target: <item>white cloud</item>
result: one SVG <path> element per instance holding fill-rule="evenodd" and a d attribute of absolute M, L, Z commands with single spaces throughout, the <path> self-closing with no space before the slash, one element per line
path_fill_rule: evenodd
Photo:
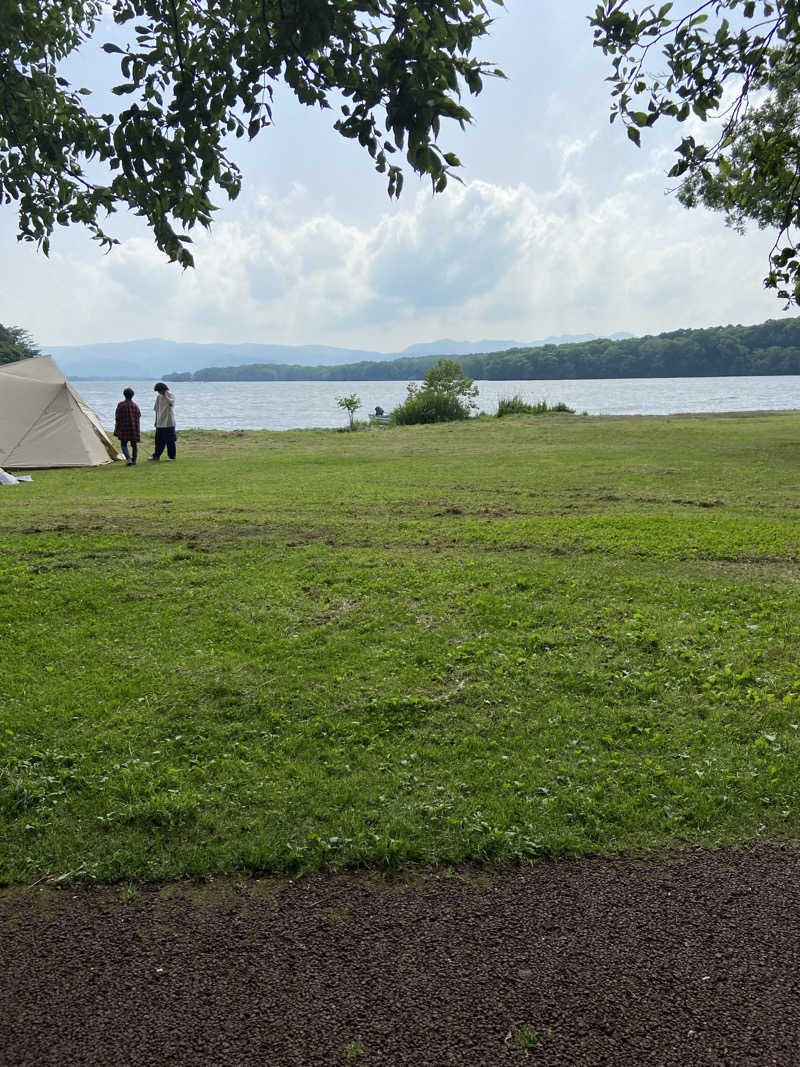
<path fill-rule="evenodd" d="M 436 204 L 425 194 L 418 195 L 412 209 L 400 215 L 384 219 L 375 230 L 369 244 L 370 284 L 376 298 L 401 310 L 410 305 L 425 313 L 432 308 L 460 307 L 501 285 L 523 236 L 515 208 L 516 192 L 476 182 L 465 188 L 455 187 Z"/>
<path fill-rule="evenodd" d="M 558 147 L 560 151 L 560 173 L 563 175 L 568 173 L 571 164 L 584 155 L 587 150 L 596 140 L 598 135 L 597 130 L 593 130 L 586 137 L 574 139 L 561 138 Z"/>
<path fill-rule="evenodd" d="M 703 212 L 687 212 L 648 178 L 650 168 L 598 199 L 586 174 L 569 173 L 554 191 L 542 195 L 524 182 L 511 187 L 479 182 L 453 187 L 441 198 L 421 193 L 360 226 L 346 224 L 306 203 L 305 210 L 284 211 L 280 202 L 257 205 L 196 238 L 197 270 L 183 272 L 164 261 L 147 237 L 132 237 L 105 258 L 80 246 L 54 254 L 50 262 L 20 249 L 20 269 L 10 280 L 0 307 L 0 320 L 26 325 L 39 339 L 56 344 L 162 335 L 176 340 L 340 344 L 394 350 L 412 342 L 446 335 L 466 340 L 495 335 L 530 341 L 552 333 L 631 331 L 638 333 L 732 321 L 752 322 L 780 314 L 780 305 L 760 287 L 766 264 L 768 236 L 756 233 L 742 239 L 724 228 L 720 219 Z M 23 311 L 24 294 L 34 283 L 48 294 L 35 311 Z"/>

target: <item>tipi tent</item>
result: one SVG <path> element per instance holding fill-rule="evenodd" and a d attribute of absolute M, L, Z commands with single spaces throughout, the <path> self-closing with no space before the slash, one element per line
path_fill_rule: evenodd
<path fill-rule="evenodd" d="M 105 432 L 97 415 L 87 406 L 50 356 L 39 356 L 0 366 L 0 467 L 16 469 L 91 466 L 103 464 L 120 458 L 116 448 Z"/>

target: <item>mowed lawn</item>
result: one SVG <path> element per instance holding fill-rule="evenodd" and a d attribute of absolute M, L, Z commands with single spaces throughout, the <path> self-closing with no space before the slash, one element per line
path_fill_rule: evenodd
<path fill-rule="evenodd" d="M 253 871 L 287 874 L 323 868 L 511 860 L 797 836 L 800 819 L 800 600 L 800 415 L 657 418 L 525 417 L 393 430 L 181 433 L 178 463 L 33 472 L 33 483 L 0 489 L 0 881 L 139 880 Z"/>

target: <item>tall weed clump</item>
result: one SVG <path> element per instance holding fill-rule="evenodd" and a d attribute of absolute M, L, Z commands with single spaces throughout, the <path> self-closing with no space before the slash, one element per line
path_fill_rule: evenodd
<path fill-rule="evenodd" d="M 555 413 L 564 413 L 575 414 L 574 410 L 561 401 L 551 406 L 545 399 L 533 404 L 526 402 L 518 393 L 513 396 L 500 398 L 498 405 L 497 417 L 514 414 L 530 414 L 535 415 Z"/>

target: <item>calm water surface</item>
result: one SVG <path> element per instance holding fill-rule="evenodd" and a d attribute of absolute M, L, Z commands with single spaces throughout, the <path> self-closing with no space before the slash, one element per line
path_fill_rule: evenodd
<path fill-rule="evenodd" d="M 800 408 L 800 376 L 760 376 L 750 377 L 576 380 L 554 381 L 478 381 L 480 410 L 493 415 L 500 398 L 519 395 L 529 402 L 566 403 L 580 414 L 658 414 L 758 410 L 780 410 Z M 363 418 L 378 404 L 388 411 L 405 399 L 407 382 L 179 382 L 170 386 L 176 398 L 176 417 L 179 428 L 233 429 L 284 429 L 338 427 L 347 424 L 347 414 L 337 407 L 336 397 L 356 393 L 363 405 L 356 415 Z M 132 385 L 143 414 L 143 428 L 150 428 L 154 382 L 75 381 L 75 387 L 107 426 L 113 426 L 115 407 L 125 385 Z"/>

